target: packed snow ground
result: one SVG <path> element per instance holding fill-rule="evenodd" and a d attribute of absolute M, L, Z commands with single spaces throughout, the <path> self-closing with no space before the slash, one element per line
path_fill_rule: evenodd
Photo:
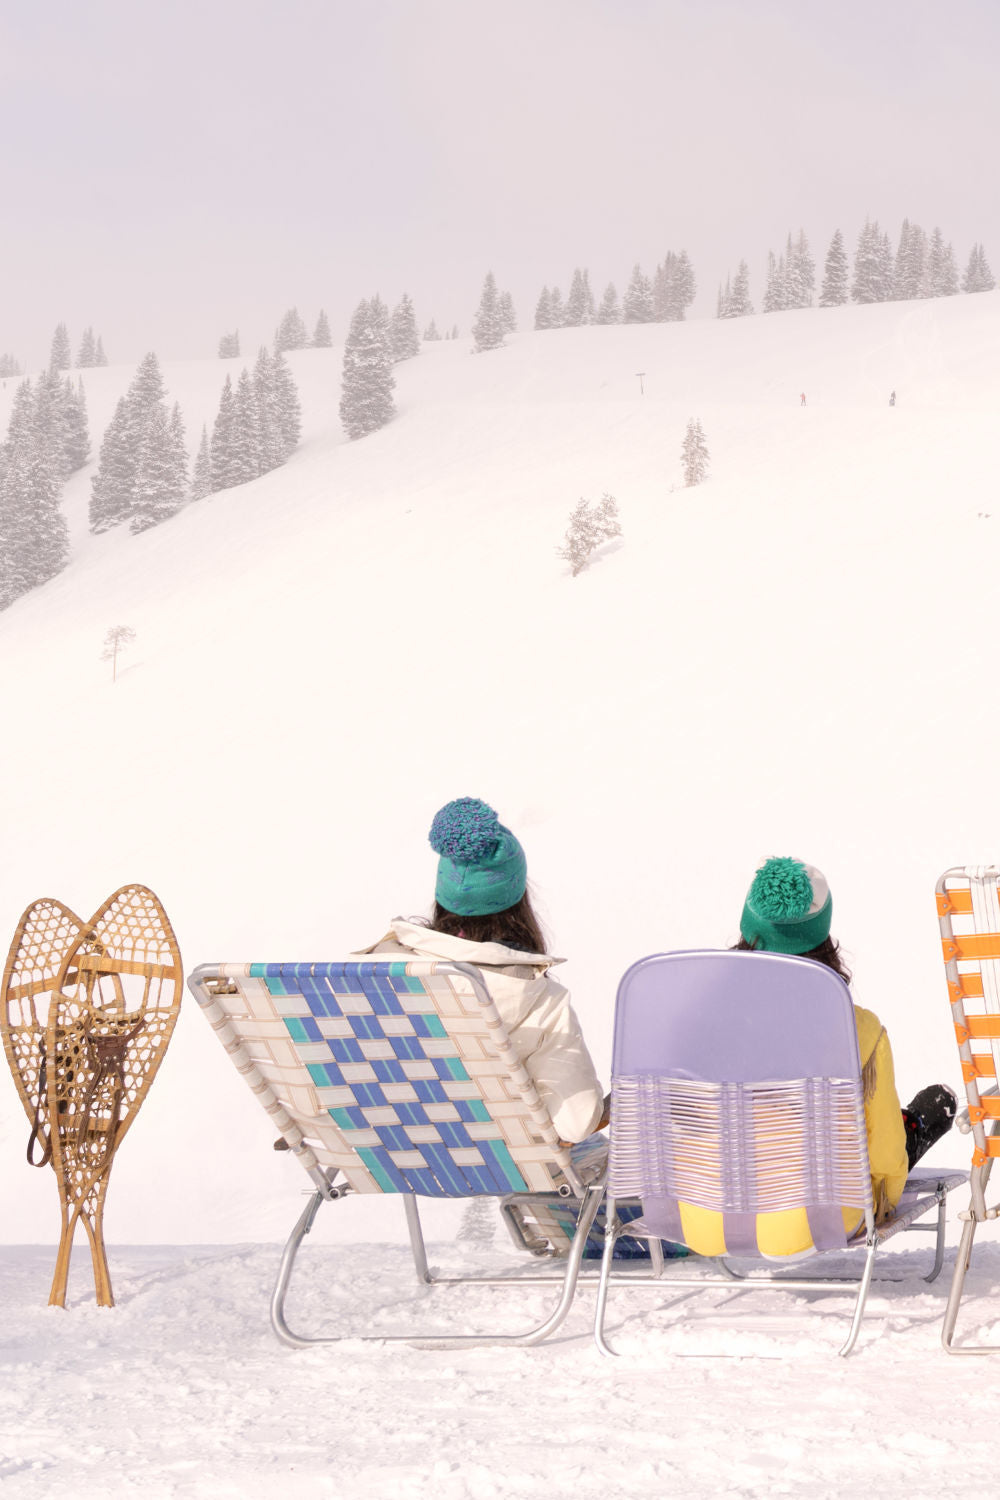
<path fill-rule="evenodd" d="M 0 931 L 42 894 L 89 914 L 118 884 L 141 880 L 164 900 L 189 969 L 209 959 L 329 959 L 379 937 L 393 913 L 427 910 L 435 865 L 425 837 L 434 809 L 453 795 L 485 796 L 523 839 L 536 892 L 600 1071 L 608 1076 L 614 986 L 628 964 L 649 951 L 733 942 L 746 885 L 762 855 L 795 852 L 826 871 L 860 1000 L 887 1024 L 903 1097 L 933 1078 L 959 1083 L 932 902 L 934 879 L 948 865 L 997 859 L 995 605 L 1000 539 L 995 472 L 1000 294 L 686 324 L 516 334 L 505 349 L 475 358 L 464 340 L 431 345 L 398 370 L 398 420 L 352 445 L 337 424 L 340 350 L 293 354 L 305 415 L 302 447 L 283 470 L 198 504 L 145 536 L 87 534 L 88 469 L 66 489 L 75 560 L 62 576 L 0 615 L 0 691 L 7 712 L 0 786 L 7 857 L 0 869 Z M 23 1164 L 27 1126 L 12 1084 L 0 1082 L 0 1191 L 10 1495 L 121 1495 L 132 1482 L 161 1495 L 384 1494 L 483 1496 L 543 1493 L 848 1494 L 866 1481 L 885 1495 L 947 1494 L 971 1455 L 960 1415 L 964 1370 L 936 1347 L 948 1273 L 931 1289 L 912 1279 L 872 1306 L 857 1356 L 837 1362 L 841 1298 L 785 1297 L 764 1315 L 737 1293 L 741 1361 L 720 1360 L 724 1324 L 630 1317 L 621 1337 L 639 1356 L 608 1366 L 586 1345 L 590 1292 L 550 1349 L 441 1355 L 374 1345 L 292 1354 L 272 1340 L 265 1307 L 277 1250 L 301 1204 L 296 1163 L 272 1153 L 267 1121 L 189 1001 L 160 1074 L 114 1168 L 105 1222 L 118 1307 L 95 1310 L 81 1242 L 69 1312 L 44 1307 L 58 1224 L 53 1178 Z M 331 1298 L 390 1303 L 409 1293 L 397 1204 L 353 1202 L 328 1211 L 319 1249 Z M 624 534 L 574 580 L 554 553 L 578 497 L 617 496 Z M 193 446 L 235 361 L 166 366 L 168 398 L 180 402 Z M 94 450 L 132 369 L 84 371 Z M 713 459 L 709 483 L 683 490 L 678 456 L 689 417 L 700 418 Z M 976 1303 L 962 1325 L 989 1332 L 1000 1250 L 987 1243 L 974 1268 Z M 468 1315 L 520 1327 L 519 1302 L 466 1292 Z M 115 623 L 137 631 L 116 684 L 100 648 Z M 956 1137 L 929 1160 L 965 1166 L 968 1142 Z M 0 391 L 1 425 L 16 383 Z"/>

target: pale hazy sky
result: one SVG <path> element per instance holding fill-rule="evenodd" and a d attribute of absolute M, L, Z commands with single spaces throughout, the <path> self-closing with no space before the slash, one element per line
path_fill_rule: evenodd
<path fill-rule="evenodd" d="M 46 359 L 54 324 L 66 321 L 75 351 L 86 323 L 102 334 L 111 360 L 135 360 L 152 347 L 165 359 L 214 355 L 221 332 L 239 327 L 245 352 L 270 339 L 282 311 L 295 304 L 311 327 L 322 305 L 339 342 L 357 300 L 378 291 L 390 305 L 409 290 L 420 322 L 469 329 L 487 268 L 512 292 L 521 327 L 530 327 L 540 285 L 558 283 L 565 295 L 574 265 L 587 265 L 596 295 L 613 279 L 621 294 L 636 260 L 650 274 L 668 249 L 688 249 L 700 287 L 694 315 L 713 315 L 717 284 L 746 257 L 758 307 L 767 252 L 803 226 L 820 269 L 834 228 L 841 227 L 850 253 L 867 214 L 896 240 L 904 215 L 952 240 L 961 271 L 977 239 L 1000 277 L 1000 203 L 998 199 L 1000 0 L 503 0 L 0 0 L 0 67 L 6 136 L 0 172 L 4 227 L 0 249 L 0 347 L 31 367 Z"/>

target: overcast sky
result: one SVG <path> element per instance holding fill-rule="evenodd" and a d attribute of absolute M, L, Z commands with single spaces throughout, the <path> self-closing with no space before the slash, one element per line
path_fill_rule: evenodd
<path fill-rule="evenodd" d="M 110 360 L 135 360 L 152 347 L 165 359 L 214 355 L 221 332 L 239 327 L 245 354 L 270 337 L 283 310 L 295 304 L 311 327 L 323 306 L 339 343 L 355 303 L 377 290 L 390 305 L 409 290 L 420 322 L 469 329 L 487 268 L 513 295 L 521 327 L 530 327 L 541 284 L 568 286 L 574 265 L 587 265 L 597 296 L 611 279 L 622 292 L 636 260 L 651 274 L 668 249 L 689 251 L 700 291 L 692 315 L 713 316 L 717 285 L 746 257 L 758 307 L 767 252 L 804 227 L 820 269 L 833 231 L 840 226 L 851 254 L 866 214 L 897 238 L 904 215 L 952 240 L 961 270 L 978 239 L 1000 275 L 1000 201 L 998 197 L 1000 2 L 988 0 L 555 0 L 0 0 L 0 54 L 6 138 L 0 169 L 4 225 L 0 250 L 0 348 L 32 367 L 46 358 L 54 324 L 66 321 L 75 351 L 85 324 L 102 334 Z"/>

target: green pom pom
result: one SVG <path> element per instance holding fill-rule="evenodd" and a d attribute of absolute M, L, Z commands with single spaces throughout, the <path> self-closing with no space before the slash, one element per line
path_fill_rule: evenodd
<path fill-rule="evenodd" d="M 813 901 L 813 887 L 805 866 L 800 861 L 790 858 L 779 857 L 769 859 L 757 873 L 751 886 L 748 901 L 753 910 L 759 915 L 772 922 L 795 920 L 806 916 Z"/>

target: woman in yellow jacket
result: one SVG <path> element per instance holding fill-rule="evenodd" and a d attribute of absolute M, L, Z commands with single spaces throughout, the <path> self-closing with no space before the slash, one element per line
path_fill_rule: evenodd
<path fill-rule="evenodd" d="M 886 1030 L 874 1013 L 854 1004 L 861 1063 L 873 1201 L 877 1220 L 883 1219 L 898 1202 L 913 1164 L 950 1128 L 956 1111 L 956 1094 L 945 1085 L 932 1085 L 920 1091 L 906 1108 L 901 1110 L 895 1084 L 892 1053 Z M 749 889 L 742 914 L 738 949 L 793 954 L 825 964 L 849 984 L 852 976 L 841 957 L 839 943 L 831 937 L 832 901 L 827 880 L 817 868 L 792 858 L 770 858 L 760 866 Z M 757 1245 L 767 1255 L 794 1255 L 811 1245 L 805 1209 L 758 1215 Z M 682 1205 L 686 1242 L 700 1254 L 725 1254 L 721 1215 Z M 845 1229 L 850 1233 L 860 1226 L 856 1210 L 844 1210 Z"/>

